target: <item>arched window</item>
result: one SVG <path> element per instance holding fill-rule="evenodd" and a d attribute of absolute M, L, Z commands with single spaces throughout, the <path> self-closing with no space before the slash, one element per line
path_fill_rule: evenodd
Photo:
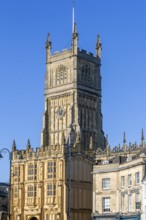
<path fill-rule="evenodd" d="M 66 67 L 63 65 L 59 65 L 56 70 L 56 84 L 58 85 L 63 84 L 67 82 L 67 67 Z"/>

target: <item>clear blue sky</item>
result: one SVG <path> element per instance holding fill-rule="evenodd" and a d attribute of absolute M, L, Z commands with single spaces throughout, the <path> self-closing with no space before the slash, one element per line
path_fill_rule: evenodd
<path fill-rule="evenodd" d="M 40 135 L 42 124 L 42 116 L 44 108 L 44 87 L 45 65 L 45 43 L 48 31 L 51 33 L 52 47 L 52 51 L 60 51 L 66 47 L 70 48 L 71 43 L 72 7 L 72 0 L 45 0 L 41 1 L 31 0 L 17 0 L 11 1 L 6 0 L 0 2 L 0 104 L 0 148 L 5 147 L 10 149 L 14 138 L 18 149 L 25 148 L 28 137 L 30 138 L 32 146 L 36 147 L 40 146 Z M 123 132 L 126 131 L 127 142 L 140 142 L 142 128 L 146 131 L 146 54 L 146 0 L 75 0 L 75 18 L 79 35 L 79 47 L 88 51 L 95 53 L 96 35 L 100 34 L 103 47 L 102 56 L 102 100 L 103 126 L 105 133 L 109 135 L 109 141 L 111 146 L 122 144 Z M 8 155 L 4 155 L 4 159 L 0 161 L 0 181 L 8 181 Z"/>

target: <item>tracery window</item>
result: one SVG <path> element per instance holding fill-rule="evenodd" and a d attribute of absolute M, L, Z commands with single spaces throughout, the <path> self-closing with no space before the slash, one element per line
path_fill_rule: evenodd
<path fill-rule="evenodd" d="M 60 85 L 58 84 L 64 84 L 66 82 L 67 78 L 67 68 L 63 65 L 59 65 L 56 70 L 56 84 Z"/>
<path fill-rule="evenodd" d="M 91 70 L 90 66 L 86 64 L 87 65 L 82 66 L 81 71 L 81 80 L 83 84 L 88 85 L 92 85 L 93 83 L 93 72 Z"/>
<path fill-rule="evenodd" d="M 16 182 L 20 181 L 20 167 L 19 166 L 15 166 L 14 169 L 14 181 Z"/>
<path fill-rule="evenodd" d="M 56 196 L 56 184 L 49 183 L 47 186 L 47 196 Z"/>
<path fill-rule="evenodd" d="M 37 189 L 36 185 L 32 186 L 33 185 L 29 185 L 27 191 L 27 196 L 30 197 L 36 197 L 37 195 Z"/>
<path fill-rule="evenodd" d="M 28 167 L 28 180 L 36 180 L 37 178 L 37 164 L 29 164 Z"/>
<path fill-rule="evenodd" d="M 49 161 L 48 164 L 48 177 L 49 179 L 56 178 L 56 162 L 52 161 Z"/>
<path fill-rule="evenodd" d="M 14 198 L 18 198 L 18 186 L 15 186 L 14 189 Z"/>

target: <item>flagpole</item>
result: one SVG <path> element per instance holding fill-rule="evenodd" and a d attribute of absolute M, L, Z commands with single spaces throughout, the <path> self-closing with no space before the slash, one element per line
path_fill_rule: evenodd
<path fill-rule="evenodd" d="M 72 34 L 74 31 L 74 0 L 72 0 Z"/>

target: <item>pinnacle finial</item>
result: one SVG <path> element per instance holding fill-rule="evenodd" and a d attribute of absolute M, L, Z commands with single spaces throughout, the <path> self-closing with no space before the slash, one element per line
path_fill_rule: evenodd
<path fill-rule="evenodd" d="M 109 143 L 108 142 L 108 133 L 106 136 L 106 147 L 107 147 Z"/>
<path fill-rule="evenodd" d="M 50 33 L 48 33 L 47 38 L 46 44 L 46 48 L 51 50 L 51 45 L 52 45 L 50 37 Z"/>
<path fill-rule="evenodd" d="M 102 44 L 101 45 L 100 35 L 97 35 L 97 39 L 96 48 L 96 56 L 100 58 L 101 58 Z"/>
<path fill-rule="evenodd" d="M 27 144 L 26 148 L 29 149 L 31 148 L 30 139 L 27 140 Z"/>
<path fill-rule="evenodd" d="M 13 140 L 12 149 L 12 151 L 15 151 L 16 149 L 16 144 L 15 140 Z"/>
<path fill-rule="evenodd" d="M 52 43 L 50 39 L 50 33 L 48 33 L 46 44 L 46 59 L 47 63 L 49 59 L 51 55 L 51 53 Z"/>
<path fill-rule="evenodd" d="M 76 23 L 74 23 L 74 27 L 72 35 L 72 46 L 73 54 L 76 55 L 78 50 L 78 38 L 77 27 Z"/>
<path fill-rule="evenodd" d="M 123 144 L 126 144 L 126 133 L 124 131 L 123 138 Z"/>
<path fill-rule="evenodd" d="M 124 152 L 128 151 L 127 150 L 126 143 L 126 133 L 124 131 L 123 140 L 123 144 Z"/>
<path fill-rule="evenodd" d="M 106 135 L 106 156 L 109 157 L 109 148 L 108 135 Z"/>
<path fill-rule="evenodd" d="M 50 33 L 48 33 L 47 40 L 47 42 L 50 42 Z"/>
<path fill-rule="evenodd" d="M 141 143 L 143 149 L 144 147 L 144 130 L 142 128 L 141 137 Z"/>
<path fill-rule="evenodd" d="M 97 38 L 97 43 L 99 46 L 101 42 L 100 39 L 100 35 L 98 33 Z"/>
<path fill-rule="evenodd" d="M 142 128 L 141 139 L 142 140 L 144 140 L 144 130 Z"/>
<path fill-rule="evenodd" d="M 77 25 L 78 24 L 74 23 L 74 33 L 77 33 Z"/>

